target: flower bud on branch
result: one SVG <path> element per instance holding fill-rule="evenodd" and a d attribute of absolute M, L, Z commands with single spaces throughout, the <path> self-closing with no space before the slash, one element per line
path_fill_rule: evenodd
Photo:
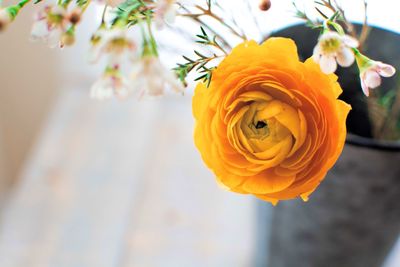
<path fill-rule="evenodd" d="M 0 32 L 5 30 L 10 23 L 11 23 L 12 19 L 10 13 L 6 10 L 8 9 L 0 9 Z"/>
<path fill-rule="evenodd" d="M 261 0 L 259 4 L 259 9 L 263 11 L 268 11 L 271 7 L 271 1 L 269 0 Z"/>

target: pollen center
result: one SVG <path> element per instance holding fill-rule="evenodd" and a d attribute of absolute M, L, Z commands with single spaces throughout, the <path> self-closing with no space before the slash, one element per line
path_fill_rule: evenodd
<path fill-rule="evenodd" d="M 321 42 L 321 46 L 323 53 L 330 54 L 328 53 L 333 53 L 337 52 L 340 48 L 341 44 L 341 42 L 339 39 L 335 38 L 327 38 Z"/>
<path fill-rule="evenodd" d="M 268 126 L 267 125 L 264 121 L 258 121 L 256 125 L 255 124 L 256 129 L 261 129 Z"/>

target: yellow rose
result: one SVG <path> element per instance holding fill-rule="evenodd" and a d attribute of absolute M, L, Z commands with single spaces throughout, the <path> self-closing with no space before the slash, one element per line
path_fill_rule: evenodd
<path fill-rule="evenodd" d="M 318 186 L 340 155 L 345 141 L 346 131 L 345 121 L 351 106 L 337 99 L 342 91 L 335 75 L 327 75 L 321 72 L 320 67 L 312 60 L 308 60 L 304 63 L 299 61 L 296 46 L 291 39 L 281 38 L 270 38 L 261 45 L 253 41 L 244 42 L 235 48 L 221 63 L 213 73 L 212 81 L 208 89 L 203 83 L 198 83 L 193 100 L 193 112 L 196 122 L 194 137 L 196 145 L 200 152 L 205 163 L 215 174 L 219 182 L 226 188 L 234 192 L 253 195 L 275 204 L 280 200 L 292 199 L 301 196 L 305 201 Z"/>

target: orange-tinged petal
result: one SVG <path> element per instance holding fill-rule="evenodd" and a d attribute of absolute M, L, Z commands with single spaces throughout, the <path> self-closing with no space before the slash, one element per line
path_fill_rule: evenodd
<path fill-rule="evenodd" d="M 340 155 L 345 141 L 346 133 L 345 121 L 351 106 L 337 99 L 342 91 L 335 75 L 327 75 L 321 72 L 320 67 L 310 59 L 303 63 L 298 60 L 296 44 L 291 40 L 284 38 L 271 38 L 260 45 L 253 41 L 247 41 L 235 47 L 213 72 L 213 77 L 209 88 L 200 82 L 196 88 L 193 103 L 193 112 L 196 122 L 194 137 L 196 146 L 199 150 L 206 165 L 215 173 L 217 180 L 225 189 L 242 194 L 252 194 L 259 198 L 275 204 L 279 201 L 300 197 L 306 201 L 311 193 L 316 189 Z"/>
<path fill-rule="evenodd" d="M 270 171 L 265 171 L 257 175 L 250 177 L 243 182 L 242 188 L 247 192 L 254 194 L 264 194 L 278 192 L 283 190 L 287 188 L 294 182 L 295 178 L 292 176 L 287 176 L 285 177 L 276 175 Z"/>

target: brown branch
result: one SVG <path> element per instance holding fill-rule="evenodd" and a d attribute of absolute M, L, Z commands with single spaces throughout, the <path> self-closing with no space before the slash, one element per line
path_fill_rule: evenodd
<path fill-rule="evenodd" d="M 361 32 L 359 39 L 360 47 L 359 49 L 361 50 L 369 34 L 370 30 L 370 28 L 368 24 L 368 17 L 367 13 L 368 9 L 368 5 L 367 0 L 364 0 L 364 20 Z"/>
<path fill-rule="evenodd" d="M 357 35 L 355 29 L 354 30 L 354 25 L 348 21 L 346 16 L 345 12 L 342 7 L 338 4 L 337 0 L 333 0 L 334 4 L 336 8 L 340 13 L 343 19 L 343 21 L 346 27 L 347 31 L 353 38 L 357 39 Z"/>
<path fill-rule="evenodd" d="M 206 29 L 213 34 L 218 36 L 222 43 L 222 45 L 226 47 L 227 48 L 232 49 L 232 47 L 227 40 L 223 38 L 210 26 L 201 19 L 200 16 L 188 16 L 186 15 L 190 15 L 190 10 L 189 10 L 184 6 L 180 4 L 180 7 L 186 12 L 188 13 L 184 14 L 178 14 L 181 16 L 187 17 L 191 19 L 197 23 L 201 25 Z"/>
<path fill-rule="evenodd" d="M 252 0 L 245 0 L 248 11 L 250 15 L 253 19 L 254 23 L 256 26 L 258 31 L 259 31 L 261 37 L 263 34 L 263 32 L 260 24 L 258 19 L 256 18 L 256 14 L 254 14 L 253 10 L 250 4 L 250 1 Z"/>
<path fill-rule="evenodd" d="M 195 5 L 196 8 L 203 12 L 202 16 L 208 16 L 216 20 L 224 26 L 231 31 L 231 33 L 244 40 L 247 40 L 246 36 L 244 34 L 240 33 L 236 30 L 230 25 L 225 22 L 223 18 L 219 17 L 219 16 L 212 12 L 210 8 L 206 9 L 198 5 Z"/>

